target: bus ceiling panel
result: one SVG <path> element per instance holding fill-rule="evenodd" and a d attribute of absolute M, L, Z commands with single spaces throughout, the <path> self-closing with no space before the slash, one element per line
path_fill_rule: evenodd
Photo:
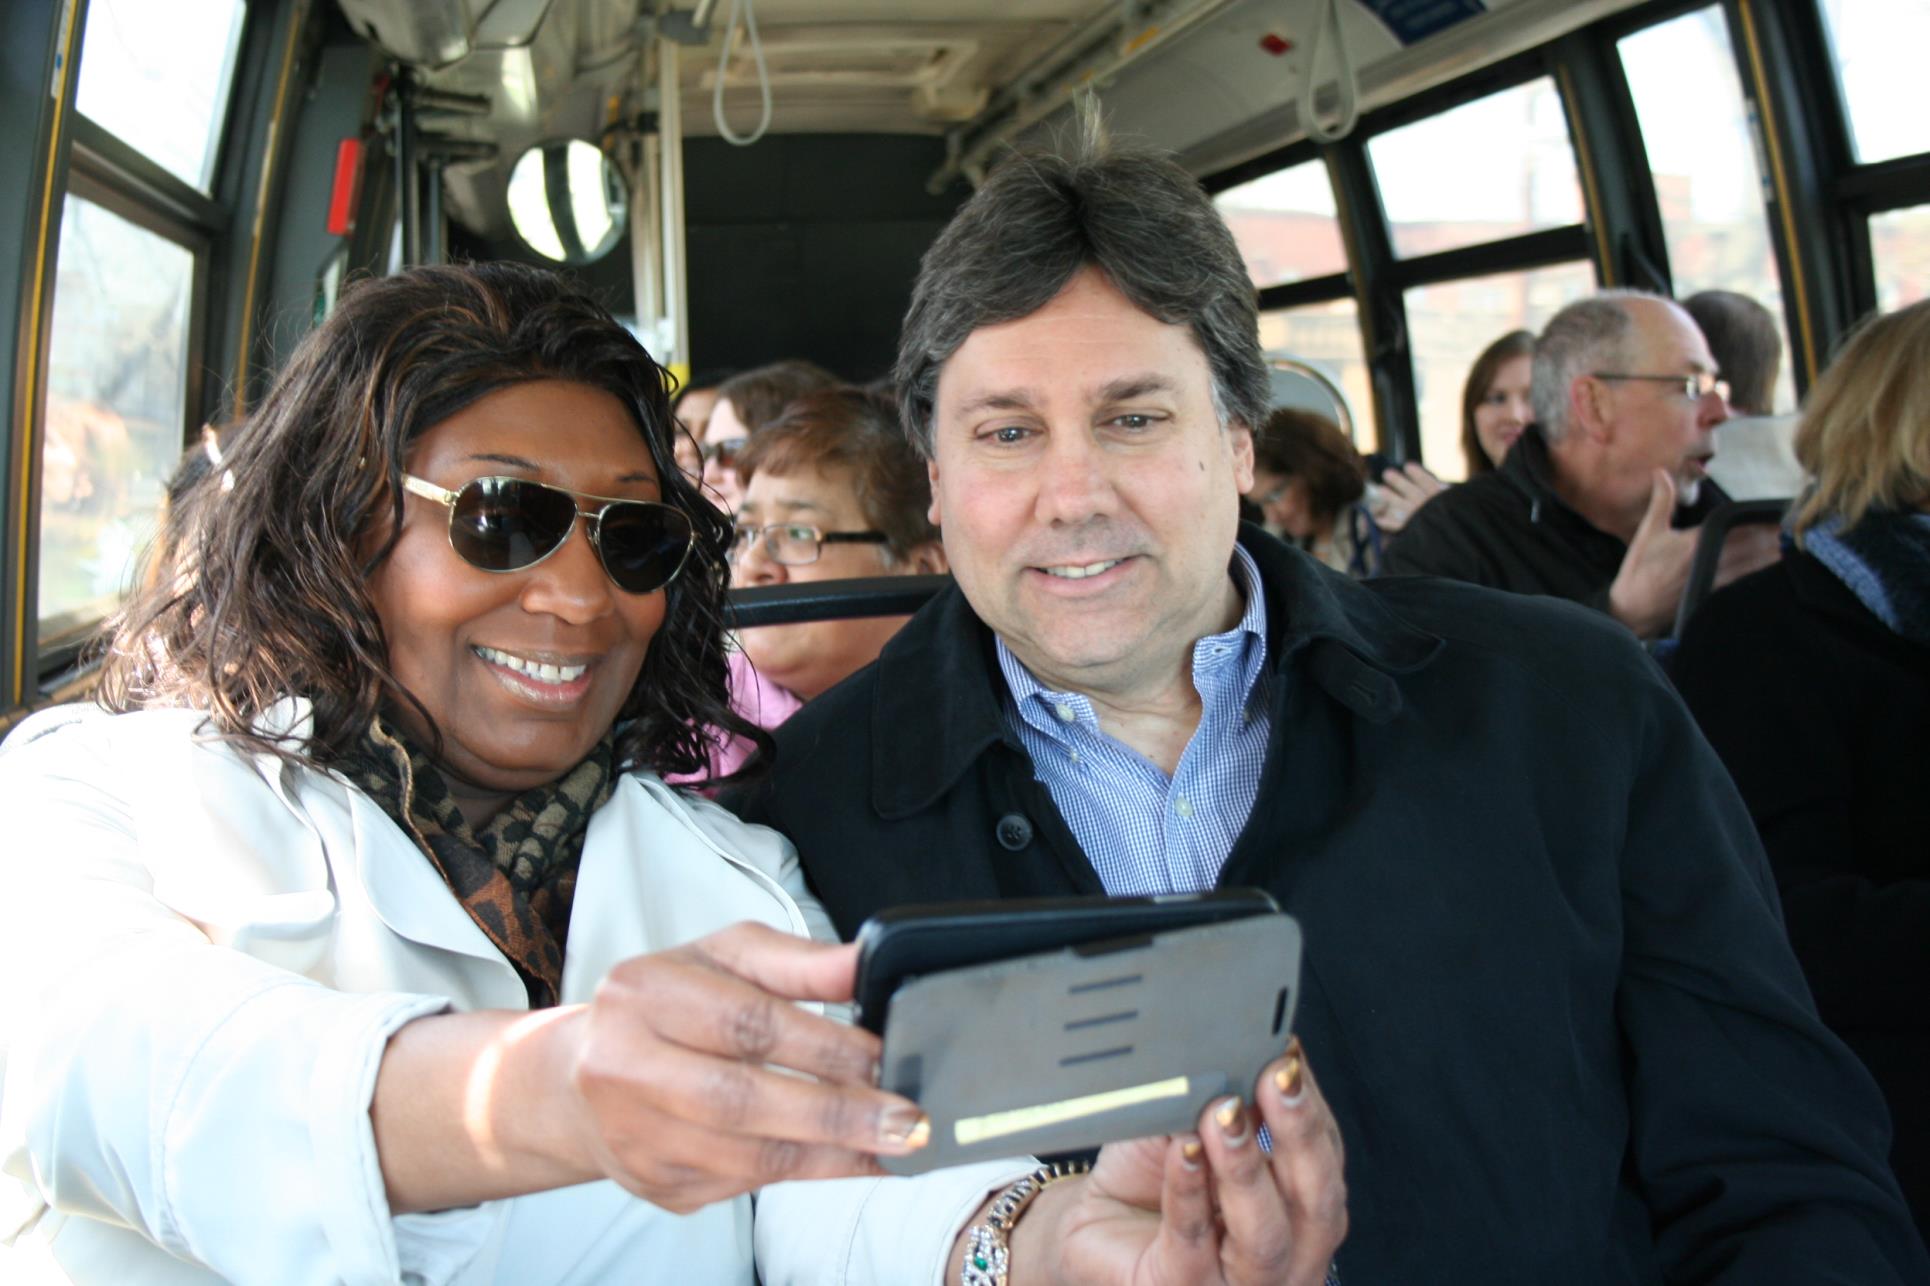
<path fill-rule="evenodd" d="M 745 0 L 754 7 L 763 66 L 773 93 L 773 132 L 937 134 L 980 111 L 1002 87 L 1116 5 L 1106 0 L 919 0 L 912 4 L 876 0 Z M 416 65 L 417 82 L 428 88 L 484 98 L 489 108 L 479 115 L 424 113 L 423 128 L 434 134 L 495 144 L 494 162 L 450 164 L 444 181 L 448 213 L 466 229 L 491 241 L 509 235 L 505 194 L 511 165 L 530 146 L 566 137 L 599 138 L 616 122 L 634 120 L 657 106 L 657 90 L 643 84 L 645 37 L 652 28 L 652 8 L 636 0 L 501 0 L 476 24 L 465 54 L 436 66 Z M 741 26 L 731 30 L 731 5 L 718 4 L 699 42 L 683 50 L 679 84 L 685 135 L 700 138 L 716 133 L 713 100 L 721 70 L 725 119 L 745 128 L 757 115 L 760 99 L 758 62 Z M 339 0 L 359 30 L 368 22 L 389 41 L 384 14 L 421 11 L 403 0 Z M 526 29 L 512 42 L 492 28 L 508 6 L 523 14 Z M 452 27 L 473 10 L 452 3 L 439 8 Z"/>
<path fill-rule="evenodd" d="M 795 133 L 942 133 L 974 119 L 1027 72 L 1079 39 L 1095 20 L 1122 8 L 1115 0 L 743 0 L 754 12 L 773 104 L 772 130 Z M 717 3 L 704 46 L 689 51 L 681 72 L 686 133 L 696 137 L 716 133 L 714 102 L 721 67 L 725 118 L 737 128 L 755 120 L 762 102 L 756 53 L 741 28 L 729 33 L 732 4 Z"/>
<path fill-rule="evenodd" d="M 1194 35 L 1187 43 L 1196 43 L 1226 27 L 1246 28 L 1269 14 L 1289 25 L 1284 34 L 1296 46 L 1287 56 L 1271 59 L 1256 47 L 1257 37 L 1227 46 L 1239 55 L 1220 65 L 1190 54 L 1192 85 L 1213 83 L 1214 94 L 1201 112 L 1178 113 L 1172 100 L 1162 105 L 1156 95 L 1173 93 L 1154 79 L 1142 88 L 1126 77 L 1105 98 L 1117 121 L 1177 151 L 1183 164 L 1197 174 L 1216 173 L 1309 137 L 1309 130 L 1299 118 L 1300 62 L 1309 43 L 1308 21 L 1315 7 L 1313 0 L 1245 0 L 1218 23 Z M 1346 19 L 1345 36 L 1357 79 L 1361 113 L 1405 100 L 1531 50 L 1610 15 L 1637 6 L 1644 0 L 1486 0 L 1486 11 L 1402 46 L 1381 22 L 1360 8 L 1361 0 L 1337 0 Z M 1335 110 L 1330 38 L 1322 40 L 1317 74 L 1323 83 L 1317 105 L 1324 117 Z M 1136 75 L 1154 77 L 1163 71 L 1156 64 Z M 1174 123 L 1162 129 L 1161 117 Z"/>

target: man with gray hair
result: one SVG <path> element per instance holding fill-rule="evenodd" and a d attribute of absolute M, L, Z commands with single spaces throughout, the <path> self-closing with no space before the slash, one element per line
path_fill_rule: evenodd
<path fill-rule="evenodd" d="M 1626 631 L 1565 605 L 1425 577 L 1353 582 L 1236 518 L 1266 397 L 1254 297 L 1234 241 L 1198 183 L 1164 157 L 1091 153 L 1017 155 L 995 171 L 925 255 L 895 367 L 908 431 L 928 461 L 933 511 L 956 582 L 916 615 L 867 668 L 809 703 L 778 732 L 775 773 L 725 802 L 788 835 L 842 934 L 893 904 L 1262 886 L 1301 921 L 1307 942 L 1294 1044 L 1278 1077 L 1223 1101 L 1186 1147 L 1204 1146 L 1225 1225 L 1148 1238 L 1148 1256 L 1207 1247 L 1187 1268 L 1141 1260 L 1137 1281 L 1316 1283 L 1342 1230 L 1338 1275 L 1348 1283 L 1920 1282 L 1930 1269 L 1886 1166 L 1888 1126 L 1870 1077 L 1818 1022 L 1777 916 L 1775 894 L 1747 812 L 1671 691 Z M 1115 1152 L 1086 1179 L 1057 1184 L 1012 1229 L 1012 1281 L 1078 1279 L 1078 1234 L 1159 1193 L 1160 1174 Z M 1308 1109 L 1324 1100 L 1340 1137 L 1322 1137 Z M 1196 1000 L 1230 1017 L 1246 999 L 1229 993 Z M 1249 1143 L 1261 1117 L 1273 1133 L 1270 1156 Z"/>
<path fill-rule="evenodd" d="M 1727 388 L 1692 317 L 1668 299 L 1633 291 L 1611 291 L 1568 305 L 1552 318 L 1536 342 L 1531 396 L 1537 423 L 1525 431 L 1500 468 L 1454 488 L 1425 505 L 1388 547 L 1387 572 L 1440 575 L 1506 590 L 1566 598 L 1606 612 L 1644 638 L 1659 637 L 1674 623 L 1703 516 L 1728 498 L 1706 476 L 1718 426 L 1727 418 Z M 1717 575 L 1718 586 L 1767 564 L 1776 558 L 1775 533 L 1755 527 L 1737 532 L 1728 542 Z"/>

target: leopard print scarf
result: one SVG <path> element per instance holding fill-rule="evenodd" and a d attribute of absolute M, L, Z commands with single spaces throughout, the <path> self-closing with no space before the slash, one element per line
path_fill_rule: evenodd
<path fill-rule="evenodd" d="M 353 784 L 364 790 L 414 840 L 477 925 L 522 976 L 532 1009 L 558 1003 L 565 941 L 583 844 L 590 817 L 612 796 L 615 784 L 614 736 L 605 737 L 584 760 L 558 780 L 521 793 L 477 831 L 472 829 L 459 811 L 443 775 L 420 747 L 378 718 L 339 767 Z"/>

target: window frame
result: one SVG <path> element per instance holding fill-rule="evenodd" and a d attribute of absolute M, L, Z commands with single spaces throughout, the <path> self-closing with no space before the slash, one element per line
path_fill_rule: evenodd
<path fill-rule="evenodd" d="M 1845 286 L 1853 316 L 1873 314 L 1880 307 L 1870 218 L 1892 211 L 1930 204 L 1930 150 L 1876 162 L 1858 161 L 1847 102 L 1833 56 L 1833 43 L 1820 0 L 1808 0 L 1785 17 L 1792 35 L 1791 42 L 1803 59 L 1801 80 L 1815 86 L 1818 99 L 1810 113 L 1818 147 L 1831 169 L 1826 198 L 1839 214 L 1837 229 L 1849 251 Z"/>
<path fill-rule="evenodd" d="M 1418 397 L 1405 306 L 1405 292 L 1415 287 L 1586 261 L 1593 266 L 1598 284 L 1604 277 L 1594 222 L 1597 217 L 1569 83 L 1557 54 L 1563 43 L 1558 40 L 1462 75 L 1413 97 L 1363 114 L 1354 131 L 1338 143 L 1325 146 L 1304 138 L 1203 178 L 1203 186 L 1213 195 L 1278 170 L 1319 158 L 1327 160 L 1350 264 L 1346 272 L 1262 289 L 1257 296 L 1260 311 L 1269 312 L 1327 302 L 1353 294 L 1373 393 L 1372 413 L 1379 450 L 1395 462 L 1422 460 Z M 1546 77 L 1561 98 L 1583 199 L 1584 221 L 1407 258 L 1394 255 L 1390 226 L 1365 144 L 1371 137 L 1437 116 L 1478 99 L 1520 87 Z"/>
<path fill-rule="evenodd" d="M 207 322 L 212 238 L 203 228 L 184 222 L 129 195 L 124 188 L 77 164 L 70 172 L 62 197 L 81 198 L 189 252 L 192 264 L 189 291 L 179 447 L 184 452 L 198 433 L 198 413 L 206 391 Z M 36 513 L 32 551 L 35 585 L 31 642 L 39 667 L 39 696 L 44 698 L 73 681 L 89 640 L 87 635 L 47 645 L 39 639 L 39 521 Z M 42 408 L 50 391 L 43 380 L 41 391 Z M 36 444 L 44 448 L 44 424 Z M 40 504 L 39 489 L 36 485 L 36 510 Z M 51 325 L 46 334 L 46 343 L 51 344 Z"/>
<path fill-rule="evenodd" d="M 59 132 L 51 159 L 50 204 L 43 219 L 45 282 L 37 324 L 38 346 L 29 358 L 33 365 L 30 433 L 15 435 L 10 504 L 26 501 L 26 514 L 9 514 L 9 530 L 0 542 L 20 590 L 8 605 L 10 644 L 18 650 L 0 702 L 0 728 L 17 708 L 64 698 L 83 689 L 90 678 L 86 636 L 43 646 L 40 641 L 39 581 L 42 453 L 45 448 L 47 382 L 62 214 L 67 196 L 77 196 L 189 251 L 192 265 L 181 412 L 181 449 L 191 441 L 215 388 L 209 376 L 213 315 L 212 284 L 218 243 L 232 229 L 231 202 L 223 200 L 236 154 L 249 130 L 249 59 L 273 25 L 261 0 L 245 0 L 212 157 L 208 193 L 176 175 L 77 109 L 78 89 L 84 58 L 88 0 L 72 0 L 73 53 L 59 73 Z M 35 306 L 22 292 L 22 314 Z"/>

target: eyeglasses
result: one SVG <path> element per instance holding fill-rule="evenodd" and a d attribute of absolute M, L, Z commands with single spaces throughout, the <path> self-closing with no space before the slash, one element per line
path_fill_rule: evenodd
<path fill-rule="evenodd" d="M 1718 398 L 1726 403 L 1730 394 L 1730 383 L 1709 372 L 1697 372 L 1689 375 L 1665 375 L 1610 373 L 1595 373 L 1594 378 L 1611 381 L 1634 381 L 1653 382 L 1672 385 L 1692 401 L 1699 400 L 1713 392 Z"/>
<path fill-rule="evenodd" d="M 1254 497 L 1250 497 L 1260 508 L 1265 509 L 1279 502 L 1287 493 L 1292 485 L 1293 479 L 1287 478 L 1266 492 Z"/>
<path fill-rule="evenodd" d="M 679 573 L 696 541 L 691 519 L 679 509 L 666 504 L 589 495 L 522 478 L 493 476 L 474 479 L 453 492 L 414 476 L 404 475 L 403 487 L 411 493 L 442 504 L 449 509 L 448 538 L 452 549 L 470 565 L 487 572 L 513 572 L 537 566 L 566 543 L 579 515 L 589 520 L 588 537 L 609 577 L 622 592 L 648 595 L 668 585 Z M 579 500 L 601 502 L 594 511 L 580 508 Z"/>
<path fill-rule="evenodd" d="M 737 456 L 744 450 L 748 443 L 748 437 L 734 437 L 703 445 L 701 454 L 705 462 L 716 460 L 722 467 L 729 468 L 734 466 Z"/>
<path fill-rule="evenodd" d="M 754 545 L 760 544 L 765 555 L 780 565 L 799 566 L 814 563 L 820 557 L 822 545 L 833 543 L 886 543 L 890 537 L 877 530 L 826 532 L 813 525 L 773 523 L 760 526 L 741 524 L 736 527 L 728 557 L 734 562 Z"/>

